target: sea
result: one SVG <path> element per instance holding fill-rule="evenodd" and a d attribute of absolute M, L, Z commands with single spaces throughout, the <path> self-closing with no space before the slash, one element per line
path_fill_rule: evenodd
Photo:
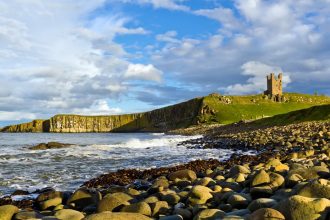
<path fill-rule="evenodd" d="M 226 149 L 193 149 L 177 144 L 190 139 L 199 138 L 202 136 L 191 136 L 169 135 L 161 133 L 0 133 L 0 196 L 8 195 L 16 190 L 26 190 L 30 192 L 47 187 L 52 187 L 58 190 L 73 190 L 82 185 L 85 181 L 103 174 L 120 169 L 127 169 L 131 168 L 140 169 L 145 169 L 176 165 L 199 159 L 208 159 L 212 158 L 222 160 L 229 158 L 234 151 Z M 37 150 L 31 150 L 27 148 L 40 143 L 46 143 L 51 141 L 73 144 L 75 146 L 59 149 Z"/>

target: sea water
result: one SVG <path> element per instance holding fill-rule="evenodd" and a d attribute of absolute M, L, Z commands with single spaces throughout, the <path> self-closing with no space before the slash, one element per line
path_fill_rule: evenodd
<path fill-rule="evenodd" d="M 177 143 L 202 136 L 189 136 L 170 135 L 155 133 L 79 133 L 75 134 L 65 133 L 0 133 L 0 195 L 8 194 L 17 189 L 32 191 L 46 187 L 52 187 L 59 190 L 73 190 L 88 180 L 102 174 L 120 169 L 136 168 L 137 169 L 144 169 L 176 165 L 199 159 L 208 159 L 213 158 L 223 160 L 229 157 L 234 151 L 221 149 L 190 149 Z M 29 147 L 41 143 L 46 143 L 52 141 L 72 144 L 75 146 L 59 149 L 37 150 L 30 150 Z"/>

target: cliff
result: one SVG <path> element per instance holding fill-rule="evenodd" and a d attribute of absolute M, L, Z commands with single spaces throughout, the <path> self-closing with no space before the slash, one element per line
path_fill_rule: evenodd
<path fill-rule="evenodd" d="M 50 132 L 118 132 L 147 131 L 160 132 L 182 127 L 185 127 L 196 123 L 196 118 L 199 112 L 199 107 L 201 104 L 201 98 L 197 98 L 189 101 L 144 113 L 107 116 L 91 116 L 69 115 L 56 115 L 50 119 Z"/>
<path fill-rule="evenodd" d="M 242 120 L 254 120 L 258 119 L 308 108 L 319 105 L 330 104 L 330 97 L 289 93 L 285 93 L 282 97 L 282 101 L 278 102 L 263 95 L 233 96 L 225 96 L 217 94 L 211 94 L 205 97 L 197 98 L 171 106 L 142 113 L 120 115 L 102 116 L 92 116 L 70 115 L 66 114 L 58 115 L 46 120 L 35 120 L 31 122 L 17 125 L 8 126 L 0 130 L 4 132 L 70 132 L 74 133 L 79 132 L 163 132 L 176 129 L 183 128 L 198 124 L 210 124 L 215 123 L 228 124 Z"/>
<path fill-rule="evenodd" d="M 49 129 L 49 120 L 33 120 L 33 121 L 26 123 L 25 123 L 14 125 L 7 126 L 1 129 L 0 131 L 3 132 L 47 132 Z"/>
<path fill-rule="evenodd" d="M 197 123 L 197 117 L 200 111 L 200 107 L 202 102 L 202 98 L 196 98 L 191 100 L 167 107 L 143 113 L 119 115 L 103 116 L 92 116 L 70 115 L 64 114 L 60 115 L 56 115 L 48 120 L 36 120 L 32 122 L 9 126 L 8 126 L 0 130 L 3 132 L 55 132 L 53 133 L 66 132 L 74 133 L 83 132 L 158 132 L 162 132 L 178 128 L 182 128 Z"/>

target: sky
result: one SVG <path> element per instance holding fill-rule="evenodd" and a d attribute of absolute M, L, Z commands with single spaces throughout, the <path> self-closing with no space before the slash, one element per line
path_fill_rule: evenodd
<path fill-rule="evenodd" d="M 330 0 L 92 0 L 0 0 L 0 127 L 8 124 L 17 123 L 39 118 L 47 118 L 60 113 L 69 113 L 89 115 L 141 112 L 165 106 L 214 92 L 237 95 L 261 93 L 266 87 L 265 76 L 271 72 L 284 72 L 284 90 L 288 92 L 330 94 Z"/>

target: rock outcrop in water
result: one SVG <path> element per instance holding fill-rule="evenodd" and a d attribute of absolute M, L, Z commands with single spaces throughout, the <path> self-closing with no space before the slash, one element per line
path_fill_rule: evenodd
<path fill-rule="evenodd" d="M 31 150 L 39 150 L 56 149 L 66 148 L 68 147 L 75 146 L 75 145 L 63 143 L 55 142 L 49 142 L 47 143 L 41 143 L 31 147 L 28 148 Z"/>

